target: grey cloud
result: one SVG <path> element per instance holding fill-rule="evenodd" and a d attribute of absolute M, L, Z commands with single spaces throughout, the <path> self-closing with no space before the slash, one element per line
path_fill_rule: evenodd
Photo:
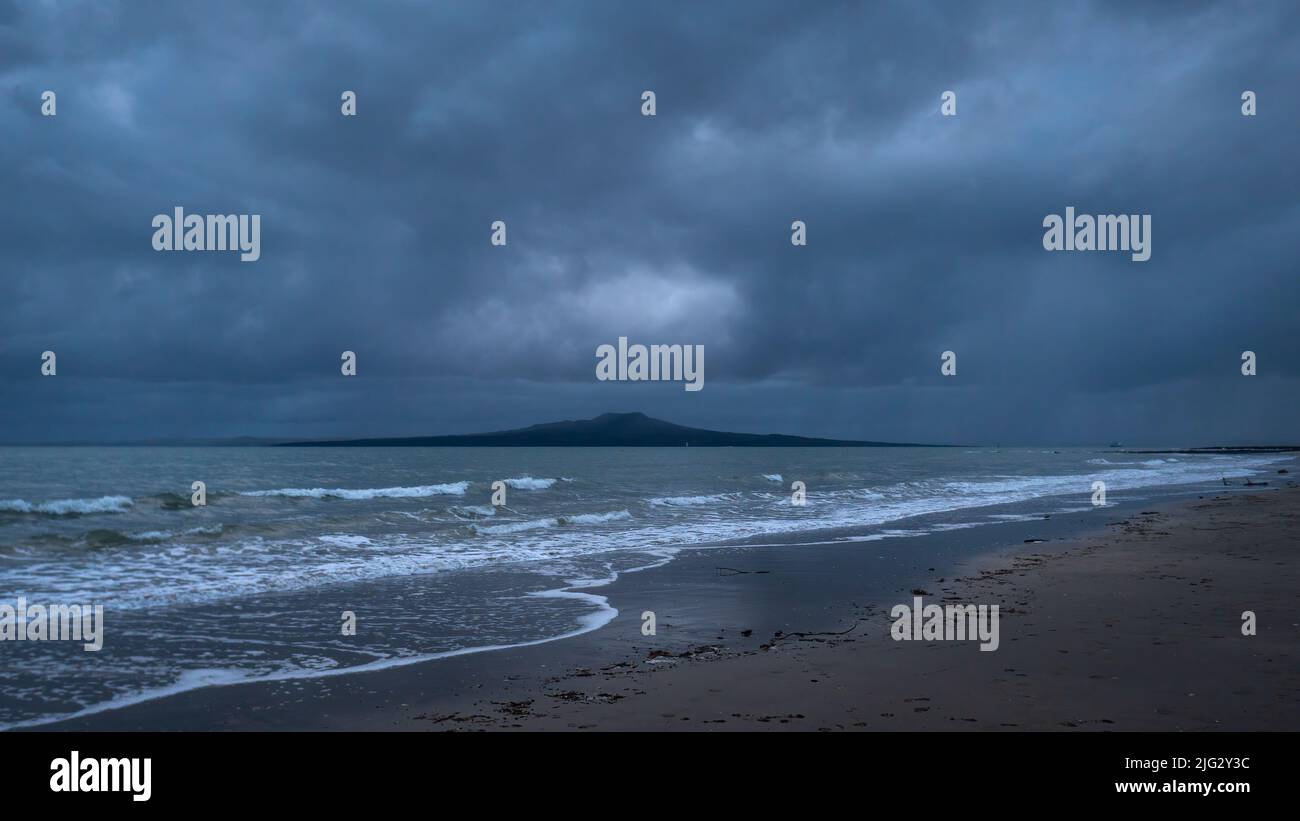
<path fill-rule="evenodd" d="M 712 427 L 919 440 L 1068 442 L 1173 437 L 1195 442 L 1288 438 L 1300 384 L 1293 307 L 1298 304 L 1294 142 L 1297 14 L 1288 4 L 1021 5 L 938 3 L 866 4 L 456 4 L 240 3 L 0 4 L 0 326 L 0 417 L 8 439 L 139 438 L 177 427 L 210 435 L 371 435 L 474 430 L 617 410 L 642 410 Z M 708 389 L 683 398 L 679 387 L 593 384 L 593 349 L 618 337 L 706 344 Z M 1048 254 L 1041 249 L 1042 216 L 1065 209 L 1153 214 L 1154 257 L 1139 265 L 1118 254 Z M 149 220 L 177 204 L 192 212 L 263 214 L 263 259 L 248 265 L 229 255 L 153 252 Z M 38 377 L 39 353 L 50 348 L 61 356 L 57 389 Z M 342 349 L 360 354 L 357 384 L 333 378 Z M 1261 376 L 1245 381 L 1236 370 L 1242 349 L 1260 353 Z M 939 352 L 959 352 L 958 382 L 938 377 Z M 39 117 L 39 92 L 59 91 L 59 117 Z M 338 116 L 341 90 L 358 91 L 360 117 Z M 651 88 L 660 98 L 657 118 L 639 116 L 640 92 Z M 938 116 L 939 92 L 957 90 L 959 117 Z M 510 245 L 489 247 L 488 224 L 508 220 Z M 1259 93 L 1260 116 L 1238 116 L 1242 89 Z M 809 223 L 809 247 L 789 246 L 791 219 Z"/>

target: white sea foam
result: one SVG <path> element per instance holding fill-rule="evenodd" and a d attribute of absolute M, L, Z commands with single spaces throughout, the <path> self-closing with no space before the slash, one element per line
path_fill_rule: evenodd
<path fill-rule="evenodd" d="M 32 503 L 22 499 L 0 500 L 0 511 L 43 514 L 57 516 L 86 515 L 100 513 L 123 513 L 133 506 L 133 501 L 130 497 L 115 495 L 94 498 L 54 500 L 40 503 Z"/>
<path fill-rule="evenodd" d="M 462 481 L 453 483 L 406 487 L 374 488 L 357 489 L 291 488 L 241 492 L 240 496 L 259 497 L 317 498 L 319 499 L 334 498 L 349 500 L 363 500 L 379 498 L 417 498 L 441 495 L 463 495 L 469 487 L 469 481 Z"/>
<path fill-rule="evenodd" d="M 144 542 L 156 542 L 174 539 L 179 537 L 203 535 L 208 536 L 222 535 L 224 529 L 223 525 L 219 523 L 211 526 L 203 526 L 186 529 L 181 531 L 161 530 L 146 531 L 130 534 L 125 534 L 129 540 Z"/>
<path fill-rule="evenodd" d="M 369 538 L 362 536 L 350 534 L 326 534 L 318 537 L 321 542 L 331 546 L 347 548 L 354 548 L 369 547 L 375 543 Z"/>
<path fill-rule="evenodd" d="M 631 514 L 626 509 L 607 513 L 587 514 L 581 514 L 570 516 L 560 516 L 559 520 L 561 524 L 601 524 L 616 521 L 631 519 Z"/>
<path fill-rule="evenodd" d="M 512 488 L 524 490 L 536 490 L 547 489 L 551 487 L 556 483 L 557 479 L 551 478 L 536 478 L 525 476 L 505 480 L 506 484 Z"/>
<path fill-rule="evenodd" d="M 614 512 L 602 513 L 565 515 L 539 519 L 483 526 L 471 523 L 470 528 L 477 533 L 485 535 L 498 535 L 518 533 L 536 529 L 563 527 L 569 525 L 581 525 L 602 524 L 632 518 L 628 510 L 623 510 Z"/>
<path fill-rule="evenodd" d="M 658 497 L 647 500 L 646 504 L 657 507 L 692 507 L 718 504 L 736 499 L 738 494 L 711 494 L 709 495 Z"/>
<path fill-rule="evenodd" d="M 548 518 L 492 525 L 483 525 L 473 524 L 469 525 L 470 529 L 476 533 L 486 535 L 500 535 L 517 533 L 542 528 L 558 527 L 560 523 L 557 517 Z"/>
<path fill-rule="evenodd" d="M 496 515 L 497 511 L 495 507 L 490 505 L 467 505 L 465 506 L 455 506 L 448 508 L 448 511 L 458 518 L 473 519 L 490 517 Z"/>
<path fill-rule="evenodd" d="M 266 675 L 257 675 L 234 669 L 216 668 L 182 670 L 174 683 L 117 697 L 64 714 L 44 715 L 0 725 L 0 731 L 37 726 L 94 715 L 204 687 L 228 685 L 251 681 L 295 681 L 377 671 L 459 656 L 540 645 L 575 637 L 601 628 L 619 615 L 619 610 L 610 605 L 606 596 L 584 592 L 583 588 L 603 586 L 617 580 L 618 574 L 614 573 L 608 578 L 597 580 L 574 580 L 565 588 L 530 592 L 529 597 L 567 599 L 580 601 L 591 606 L 592 610 L 579 616 L 577 626 L 569 631 L 537 639 L 508 643 L 473 646 L 447 651 L 383 657 L 359 665 L 285 669 Z M 655 563 L 626 569 L 623 573 L 631 573 L 660 566 L 671 559 L 670 555 Z"/>

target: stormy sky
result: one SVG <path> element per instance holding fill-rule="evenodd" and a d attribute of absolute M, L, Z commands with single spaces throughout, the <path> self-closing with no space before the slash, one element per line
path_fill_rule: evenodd
<path fill-rule="evenodd" d="M 974 444 L 1197 444 L 1295 441 L 1300 386 L 1298 333 L 1300 14 L 1292 3 L 644 2 L 0 2 L 0 442 L 233 436 L 316 437 L 465 433 L 634 409 L 684 424 L 737 431 Z M 595 348 L 618 340 L 705 345 L 705 389 L 687 393 L 680 383 L 597 382 Z M 1122 253 L 1044 251 L 1042 219 L 1070 205 L 1082 213 L 1151 214 L 1152 259 L 1138 264 Z M 249 263 L 228 252 L 155 252 L 151 219 L 180 205 L 189 213 L 261 214 L 261 260 Z M 357 352 L 358 376 L 340 375 L 341 351 Z M 507 221 L 508 245 L 489 244 L 492 221 Z M 807 222 L 808 246 L 790 244 L 791 221 Z M 357 92 L 357 117 L 340 115 L 342 91 Z M 41 376 L 42 351 L 57 352 L 58 376 Z M 942 351 L 957 352 L 957 376 L 940 375 Z M 1241 116 L 1242 91 L 1257 93 L 1258 116 Z M 1257 352 L 1258 376 L 1241 375 L 1242 351 Z M 957 117 L 940 115 L 943 91 L 957 92 Z M 42 91 L 57 92 L 57 116 L 41 116 Z M 657 116 L 641 116 L 642 91 L 656 92 Z"/>

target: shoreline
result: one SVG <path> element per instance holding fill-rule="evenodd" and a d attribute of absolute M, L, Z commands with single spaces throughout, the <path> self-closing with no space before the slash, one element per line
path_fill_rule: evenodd
<path fill-rule="evenodd" d="M 1181 543 L 1193 542 L 1207 503 L 1216 515 L 1259 514 L 1258 504 L 1295 511 L 1300 495 L 1294 488 L 1268 492 L 1219 494 L 1161 506 L 1157 517 L 1142 514 L 1143 503 L 1083 513 L 862 544 L 822 544 L 684 552 L 665 566 L 627 575 L 595 590 L 620 612 L 602 628 L 528 646 L 469 653 L 368 672 L 202 688 L 19 731 L 228 729 L 232 730 L 677 729 L 1058 729 L 1086 725 L 1070 718 L 1044 720 L 1041 705 L 1061 702 L 1038 694 L 1023 710 L 1004 703 L 999 722 L 992 694 L 975 700 L 971 716 L 951 716 L 933 679 L 956 664 L 958 687 L 968 689 L 972 675 L 987 677 L 988 693 L 1016 694 L 1020 678 L 1047 677 L 1074 693 L 1096 675 L 1052 671 L 1060 658 L 1097 656 L 1101 628 L 1085 620 L 1079 635 L 1046 647 L 1042 633 L 1020 635 L 1021 627 L 1044 628 L 1022 616 L 1039 592 L 1022 586 L 1061 585 L 1061 574 L 1073 580 L 1063 588 L 1095 621 L 1094 574 L 1098 542 L 1123 537 L 1161 545 L 1175 529 Z M 1002 648 L 981 654 L 969 643 L 892 642 L 887 603 L 911 602 L 910 593 L 895 584 L 883 595 L 852 596 L 880 565 L 865 560 L 873 557 L 898 570 L 895 580 L 912 579 L 936 598 L 997 594 L 1004 603 Z M 1190 725 L 1178 708 L 1143 718 L 1115 695 L 1095 701 L 1119 717 L 1099 716 L 1096 729 L 1184 729 Z M 1300 729 L 1294 697 L 1280 714 L 1245 716 L 1221 729 Z M 1260 605 L 1260 634 L 1245 640 L 1271 648 L 1286 610 L 1270 600 Z M 1278 551 L 1289 535 L 1283 528 L 1245 537 Z M 1293 652 L 1277 653 L 1292 692 L 1300 691 Z M 1265 587 L 1296 580 L 1293 560 L 1289 568 L 1268 574 Z M 657 612 L 657 636 L 640 633 L 642 610 Z M 1159 672 L 1136 665 L 1147 685 L 1161 684 Z M 1140 662 L 1130 641 L 1114 653 Z M 1137 568 L 1131 585 L 1151 580 L 1148 570 Z M 1060 605 L 1047 606 L 1046 618 L 1061 619 Z M 1226 621 L 1219 634 L 1230 637 L 1239 623 Z M 800 682 L 797 669 L 824 671 Z M 744 573 L 724 574 L 716 568 L 733 565 Z M 839 712 L 818 715 L 808 704 Z M 1024 545 L 1031 536 L 1049 541 Z M 1236 672 L 1251 668 L 1234 660 Z"/>
<path fill-rule="evenodd" d="M 1293 590 L 1300 579 L 1300 491 L 1293 488 L 1274 492 L 1220 494 L 1142 509 L 1052 547 L 1048 542 L 1014 545 L 977 554 L 961 564 L 961 576 L 932 579 L 934 600 L 1001 603 L 1004 615 L 1003 650 L 982 654 L 974 642 L 892 642 L 886 607 L 862 606 L 857 623 L 869 629 L 777 634 L 757 650 L 731 654 L 687 651 L 663 671 L 605 670 L 593 686 L 580 674 L 555 681 L 542 712 L 527 706 L 511 727 L 532 730 L 772 730 L 1293 731 L 1300 728 L 1300 659 Z M 1243 610 L 1257 616 L 1257 635 L 1242 635 Z M 476 729 L 504 729 L 501 721 L 471 720 Z M 463 723 L 464 715 L 435 716 L 439 723 Z"/>

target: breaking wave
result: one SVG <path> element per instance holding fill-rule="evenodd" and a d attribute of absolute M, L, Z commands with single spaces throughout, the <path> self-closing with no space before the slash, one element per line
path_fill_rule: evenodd
<path fill-rule="evenodd" d="M 57 516 L 68 516 L 89 515 L 101 513 L 124 513 L 133 506 L 134 502 L 130 497 L 116 495 L 82 499 L 66 499 L 35 503 L 20 499 L 0 500 L 0 512 Z"/>
<path fill-rule="evenodd" d="M 558 480 L 553 478 L 536 478 L 525 476 L 514 478 L 506 479 L 505 483 L 512 488 L 524 490 L 535 490 L 548 489 L 554 485 Z"/>
<path fill-rule="evenodd" d="M 250 497 L 274 497 L 361 500 L 380 498 L 416 498 L 440 495 L 463 495 L 470 486 L 468 480 L 454 483 L 407 487 L 373 488 L 357 489 L 289 488 L 255 491 L 243 491 L 239 495 Z"/>

